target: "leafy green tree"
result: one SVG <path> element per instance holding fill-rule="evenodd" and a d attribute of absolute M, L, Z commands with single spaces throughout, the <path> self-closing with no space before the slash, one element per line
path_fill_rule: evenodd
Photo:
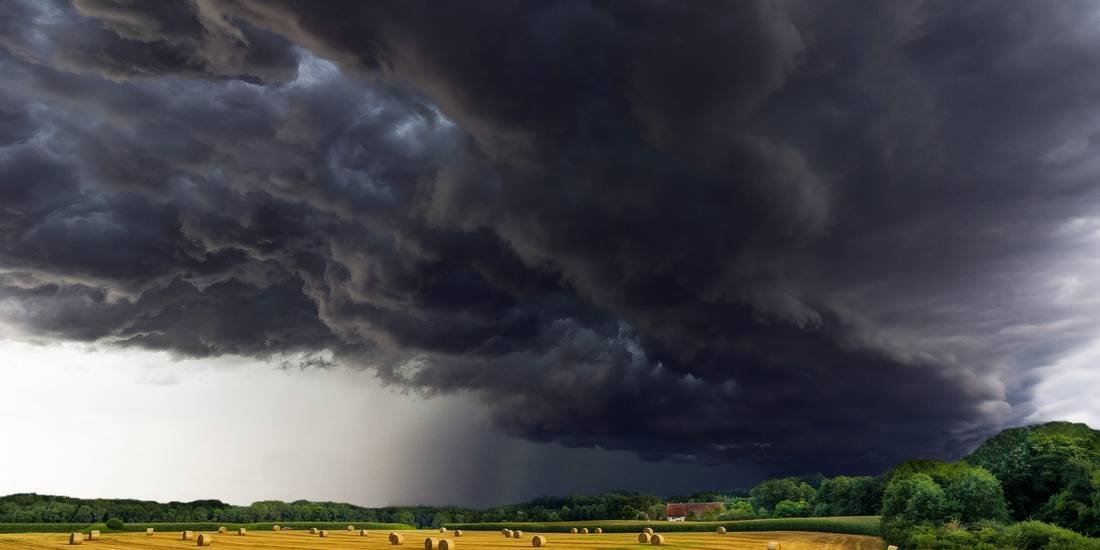
<path fill-rule="evenodd" d="M 750 492 L 754 507 L 773 509 L 780 502 L 784 500 L 798 501 L 803 500 L 812 505 L 816 497 L 817 491 L 806 482 L 799 482 L 793 478 L 773 479 L 763 481 L 756 485 Z"/>
<path fill-rule="evenodd" d="M 737 497 L 729 500 L 725 502 L 726 511 L 721 515 L 721 519 L 726 520 L 735 520 L 752 518 L 756 515 L 750 499 Z"/>
<path fill-rule="evenodd" d="M 919 473 L 897 478 L 890 482 L 886 489 L 883 505 L 883 520 L 888 521 L 900 520 L 910 524 L 929 522 L 943 523 L 946 519 L 946 500 L 943 489 L 928 474 Z"/>
<path fill-rule="evenodd" d="M 784 500 L 777 503 L 772 513 L 772 517 L 780 518 L 795 517 L 804 517 L 809 516 L 811 512 L 811 508 L 808 502 L 804 500 L 795 501 L 789 500 Z"/>
<path fill-rule="evenodd" d="M 823 480 L 817 493 L 817 504 L 813 515 L 825 516 L 878 515 L 881 509 L 885 480 L 879 477 L 853 477 L 839 476 L 834 478 Z"/>
<path fill-rule="evenodd" d="M 1008 429 L 987 440 L 965 459 L 968 463 L 986 468 L 1001 481 L 1009 509 L 1015 519 L 1037 518 L 1044 519 L 1091 534 L 1100 533 L 1081 507 L 1096 509 L 1092 502 L 1092 477 L 1100 465 L 1100 433 L 1083 424 L 1053 422 L 1047 424 Z"/>
<path fill-rule="evenodd" d="M 966 523 L 970 523 L 981 520 L 1007 521 L 1009 516 L 1001 484 L 989 471 L 979 467 L 970 467 L 958 474 L 944 489 L 947 516 Z"/>

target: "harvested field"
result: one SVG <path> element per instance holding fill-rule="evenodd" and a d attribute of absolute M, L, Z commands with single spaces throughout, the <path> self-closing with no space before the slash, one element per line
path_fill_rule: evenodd
<path fill-rule="evenodd" d="M 784 550 L 882 550 L 884 543 L 878 537 L 810 532 L 731 532 L 724 535 L 694 532 L 675 533 L 665 532 L 664 547 L 697 550 L 765 550 L 769 541 L 780 541 Z M 298 530 L 286 532 L 250 532 L 247 536 L 215 535 L 212 547 L 242 550 L 308 550 L 334 549 L 394 550 L 384 533 L 375 533 L 362 538 L 357 532 L 332 531 L 326 539 Z M 535 534 L 545 535 L 548 548 L 567 550 L 621 550 L 652 548 L 638 543 L 638 533 L 610 533 L 599 536 L 564 533 L 525 533 L 522 539 L 505 539 L 496 531 L 466 531 L 461 542 L 461 550 L 520 550 L 531 548 Z M 197 542 L 180 540 L 180 533 L 158 533 L 151 536 L 140 533 L 102 533 L 100 541 L 86 541 L 84 546 L 106 550 L 159 550 L 195 547 Z M 59 549 L 68 545 L 68 535 L 57 533 L 0 534 L 0 549 L 25 550 Z M 419 550 L 426 538 L 438 534 L 438 530 L 404 531 L 404 546 L 411 550 Z"/>

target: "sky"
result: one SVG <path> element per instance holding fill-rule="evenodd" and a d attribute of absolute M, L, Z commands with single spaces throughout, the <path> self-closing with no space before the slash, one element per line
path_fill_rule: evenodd
<path fill-rule="evenodd" d="M 1100 109 L 1100 8 L 1089 2 L 648 2 L 407 2 L 14 0 L 0 5 L 0 367 L 5 383 L 0 432 L 18 434 L 19 445 L 0 459 L 0 491 L 172 500 L 219 498 L 239 505 L 264 498 L 338 500 L 368 505 L 425 503 L 488 506 L 548 494 L 626 489 L 665 495 L 750 486 L 762 477 L 807 473 L 873 475 L 909 458 L 954 460 L 1003 427 L 1059 419 L 1099 424 L 1100 292 Z"/>

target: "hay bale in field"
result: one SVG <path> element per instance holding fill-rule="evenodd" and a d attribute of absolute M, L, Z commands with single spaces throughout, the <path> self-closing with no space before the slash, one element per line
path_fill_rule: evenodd
<path fill-rule="evenodd" d="M 898 547 L 894 545 L 891 545 L 887 547 L 887 550 L 898 550 Z"/>
<path fill-rule="evenodd" d="M 716 530 L 716 534 L 722 535 L 727 533 L 727 529 L 723 526 L 719 526 Z"/>
<path fill-rule="evenodd" d="M 427 537 L 424 541 L 424 550 L 439 550 L 439 543 L 440 539 L 433 537 Z"/>
<path fill-rule="evenodd" d="M 219 534 L 223 534 L 227 533 L 227 528 L 223 526 L 220 526 L 217 531 Z"/>
<path fill-rule="evenodd" d="M 323 538 L 328 536 L 328 534 L 327 530 L 323 530 L 323 529 L 318 531 L 318 536 Z"/>
<path fill-rule="evenodd" d="M 456 550 L 456 544 L 454 540 L 450 539 L 442 539 L 439 544 L 439 550 Z"/>
<path fill-rule="evenodd" d="M 240 527 L 237 532 L 238 536 L 243 536 L 247 534 L 246 528 Z"/>
<path fill-rule="evenodd" d="M 532 547 L 542 547 L 546 546 L 548 541 L 545 536 L 541 535 L 535 535 L 532 539 Z"/>
<path fill-rule="evenodd" d="M 638 535 L 638 542 L 644 544 L 649 544 L 652 536 L 650 533 L 643 532 Z"/>
<path fill-rule="evenodd" d="M 439 532 L 441 533 L 445 533 L 448 531 L 446 527 L 440 527 Z"/>
<path fill-rule="evenodd" d="M 309 534 L 310 533 L 311 535 L 315 535 L 318 533 L 318 529 L 314 527 L 315 528 L 310 528 Z"/>
<path fill-rule="evenodd" d="M 181 536 L 181 540 L 193 540 L 194 536 L 194 532 L 185 530 L 186 531 L 182 531 Z"/>
<path fill-rule="evenodd" d="M 578 529 L 574 527 L 575 528 L 571 528 L 570 533 L 572 534 L 576 534 L 578 533 Z"/>
<path fill-rule="evenodd" d="M 509 529 L 505 528 L 500 532 L 507 538 L 511 538 L 513 532 Z"/>
<path fill-rule="evenodd" d="M 278 524 L 274 524 L 272 528 L 272 531 L 278 532 L 282 530 L 280 526 Z"/>
<path fill-rule="evenodd" d="M 100 539 L 100 531 L 98 530 L 91 530 L 89 535 L 86 540 L 89 540 L 96 541 Z"/>
<path fill-rule="evenodd" d="M 389 532 L 388 539 L 391 545 L 399 545 L 403 543 L 403 535 L 395 532 Z"/>
<path fill-rule="evenodd" d="M 148 528 L 147 528 L 145 532 L 147 536 L 155 534 L 154 533 L 154 528 L 150 527 Z"/>
<path fill-rule="evenodd" d="M 767 550 L 781 550 L 781 546 L 779 542 L 777 541 L 770 541 L 767 546 Z"/>
<path fill-rule="evenodd" d="M 212 535 L 208 534 L 199 534 L 197 538 L 197 546 L 210 546 L 213 541 Z"/>
<path fill-rule="evenodd" d="M 585 528 L 581 528 L 581 534 L 588 534 L 589 532 L 588 528 L 586 526 Z"/>
<path fill-rule="evenodd" d="M 359 530 L 359 536 L 368 536 L 368 531 L 364 529 L 360 529 L 362 530 Z"/>
<path fill-rule="evenodd" d="M 664 536 L 660 534 L 655 534 L 651 536 L 650 543 L 653 545 L 662 545 L 664 542 Z"/>
<path fill-rule="evenodd" d="M 84 540 L 83 534 L 78 532 L 74 532 L 70 534 L 69 541 L 69 545 L 82 545 Z"/>
<path fill-rule="evenodd" d="M 463 533 L 463 531 L 461 530 L 456 530 L 455 529 L 454 534 L 457 537 L 461 537 Z"/>
<path fill-rule="evenodd" d="M 513 534 L 513 538 L 518 539 L 522 538 L 523 534 L 523 531 L 519 530 L 515 530 Z"/>
<path fill-rule="evenodd" d="M 597 527 L 594 531 L 595 534 L 603 534 L 603 532 L 602 528 Z"/>
<path fill-rule="evenodd" d="M 645 528 L 644 528 L 642 532 L 647 534 L 651 535 L 655 532 L 654 531 L 652 528 L 648 527 Z"/>
<path fill-rule="evenodd" d="M 355 531 L 355 529 L 354 525 L 348 525 L 346 528 L 347 531 L 352 532 L 350 531 Z"/>

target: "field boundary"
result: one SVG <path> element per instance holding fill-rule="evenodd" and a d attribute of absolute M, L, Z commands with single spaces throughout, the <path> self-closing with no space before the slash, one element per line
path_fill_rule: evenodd
<path fill-rule="evenodd" d="M 540 522 L 507 522 L 451 523 L 443 524 L 447 528 L 474 531 L 498 531 L 505 528 L 526 530 L 533 532 L 569 532 L 572 528 L 599 527 L 608 533 L 639 532 L 647 526 L 659 532 L 708 532 L 724 526 L 730 532 L 787 531 L 816 532 L 883 537 L 879 516 L 852 516 L 847 517 L 799 518 L 778 518 L 747 520 L 705 522 L 629 521 L 618 520 L 602 521 Z"/>
<path fill-rule="evenodd" d="M 246 523 L 192 522 L 171 522 L 127 523 L 122 529 L 110 530 L 102 523 L 0 523 L 0 533 L 51 533 L 88 532 L 94 529 L 104 532 L 142 532 L 150 527 L 159 532 L 167 532 L 188 530 L 197 531 L 214 531 L 223 526 L 230 530 L 235 530 L 242 527 L 251 531 L 269 531 L 276 525 L 298 529 L 307 529 L 314 527 L 332 530 L 342 530 L 348 525 L 354 525 L 357 529 L 378 530 L 412 530 L 417 529 L 410 525 L 398 523 L 362 522 L 350 520 L 336 522 L 332 521 L 302 522 L 303 521 Z"/>

